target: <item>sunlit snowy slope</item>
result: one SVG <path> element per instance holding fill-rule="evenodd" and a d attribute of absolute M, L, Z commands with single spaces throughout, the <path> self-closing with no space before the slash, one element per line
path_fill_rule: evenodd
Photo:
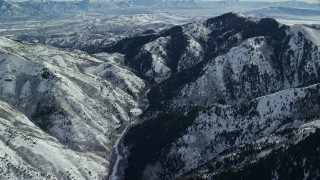
<path fill-rule="evenodd" d="M 129 123 L 131 109 L 138 108 L 139 92 L 145 86 L 143 81 L 132 73 L 121 66 L 123 57 L 118 54 L 100 54 L 95 57 L 79 51 L 57 49 L 48 46 L 24 44 L 2 37 L 0 37 L 0 96 L 2 101 L 1 110 L 1 158 L 5 159 L 1 163 L 1 175 L 19 179 L 26 177 L 47 176 L 54 178 L 63 179 L 69 176 L 75 179 L 94 178 L 101 179 L 108 174 L 109 162 L 113 145 L 119 130 Z"/>

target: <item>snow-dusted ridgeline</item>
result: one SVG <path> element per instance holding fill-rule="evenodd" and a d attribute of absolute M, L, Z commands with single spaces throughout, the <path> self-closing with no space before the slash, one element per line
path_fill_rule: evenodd
<path fill-rule="evenodd" d="M 317 135 L 317 125 L 303 133 L 298 133 L 303 125 L 310 123 L 317 122 L 319 118 L 319 91 L 320 55 L 318 39 L 319 30 L 304 26 L 287 26 L 269 18 L 248 18 L 238 14 L 229 13 L 224 15 L 201 22 L 196 22 L 176 27 L 151 35 L 125 39 L 109 49 L 110 52 L 120 52 L 125 54 L 125 64 L 133 68 L 144 78 L 153 83 L 153 77 L 163 76 L 160 83 L 153 86 L 148 94 L 150 106 L 141 117 L 144 122 L 129 130 L 124 139 L 126 147 L 131 148 L 131 153 L 127 158 L 129 166 L 125 170 L 124 178 L 159 179 L 183 178 L 197 168 L 225 155 L 234 151 L 251 157 L 256 160 L 278 151 L 280 147 L 291 147 L 290 142 L 300 143 L 304 141 L 303 136 L 307 139 Z M 249 154 L 241 147 L 253 146 L 252 142 L 274 136 L 279 140 L 270 140 L 271 149 L 260 144 L 265 151 L 261 151 L 257 154 Z M 145 74 L 148 70 L 154 72 L 156 62 L 172 70 L 169 75 L 160 71 L 156 74 Z M 228 171 L 229 163 L 223 163 L 219 172 Z M 209 168 L 205 170 L 211 175 L 217 172 Z M 204 177 L 200 168 L 196 177 Z M 314 166 L 311 171 L 316 172 L 318 167 Z M 134 66 L 139 62 L 145 66 Z M 251 161 L 240 161 L 248 165 Z M 141 54 L 146 54 L 145 58 L 140 58 Z M 235 168 L 242 167 L 240 162 Z M 291 133 L 292 128 L 294 133 L 291 140 Z M 177 52 L 172 56 L 171 51 Z M 318 177 L 313 173 L 312 177 Z M 126 53 L 128 49 L 133 50 Z"/>
<path fill-rule="evenodd" d="M 290 142 L 298 143 L 317 132 L 319 106 L 319 31 L 305 26 L 297 26 L 289 27 L 278 23 L 272 19 L 257 19 L 247 18 L 238 14 L 230 13 L 202 22 L 196 22 L 161 31 L 121 40 L 113 46 L 96 50 L 110 52 L 90 55 L 77 50 L 63 50 L 43 45 L 28 44 L 0 37 L 0 96 L 3 102 L 4 114 L 15 114 L 19 116 L 3 116 L 2 121 L 25 123 L 44 137 L 45 147 L 38 147 L 37 143 L 29 145 L 23 141 L 21 148 L 16 148 L 15 137 L 5 129 L 1 135 L 6 138 L 0 141 L 6 153 L 1 156 L 5 159 L 9 153 L 11 159 L 18 159 L 24 156 L 24 147 L 30 150 L 34 147 L 53 150 L 50 146 L 55 143 L 56 151 L 59 161 L 54 160 L 43 151 L 31 150 L 38 158 L 21 160 L 24 169 L 31 166 L 35 168 L 26 173 L 18 171 L 20 162 L 12 165 L 10 161 L 4 161 L 1 167 L 11 167 L 4 174 L 11 178 L 37 177 L 87 179 L 106 178 L 109 173 L 110 179 L 118 178 L 124 171 L 124 178 L 168 179 L 180 176 L 184 173 L 220 158 L 236 157 L 228 152 L 246 153 L 240 148 L 258 144 L 263 150 L 250 156 L 255 160 L 267 156 L 280 147 L 286 147 Z M 131 129 L 126 128 L 134 118 L 142 112 L 139 108 L 146 110 L 139 120 L 146 120 Z M 146 95 L 150 99 L 140 101 L 140 96 L 146 88 L 142 78 L 153 85 Z M 80 153 L 86 163 L 81 164 L 75 169 L 73 165 L 80 162 L 74 159 Z M 217 173 L 205 168 L 195 172 L 201 174 L 206 171 L 209 175 Z M 52 170 L 42 168 L 43 161 L 48 162 Z M 127 161 L 129 166 L 123 170 L 122 161 Z M 287 131 L 293 128 L 295 133 L 289 137 Z M 111 155 L 114 150 L 115 160 L 110 164 Z M 129 153 L 120 151 L 129 148 L 135 149 Z M 58 164 L 66 164 L 70 169 L 63 168 Z M 6 129 L 11 129 L 13 125 L 5 125 Z M 141 104 L 147 104 L 147 109 L 143 108 Z M 271 148 L 265 147 L 265 143 L 271 145 Z M 122 147 L 124 141 L 128 147 Z"/>

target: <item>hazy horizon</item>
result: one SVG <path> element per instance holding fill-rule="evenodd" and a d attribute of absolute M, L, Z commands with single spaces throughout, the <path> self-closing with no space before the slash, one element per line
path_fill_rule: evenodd
<path fill-rule="evenodd" d="M 247 1 L 256 2 L 279 2 L 294 1 L 299 2 L 316 3 L 320 3 L 320 0 L 262 0 L 264 1 L 258 0 L 240 0 L 238 1 L 243 1 L 243 2 Z M 82 1 L 80 0 L 43 0 L 46 1 Z M 27 1 L 29 0 L 9 0 L 13 2 L 18 2 Z M 225 1 L 223 0 L 198 0 L 201 1 L 213 1 L 211 2 L 218 1 Z M 92 1 L 111 1 L 109 0 L 89 0 Z"/>

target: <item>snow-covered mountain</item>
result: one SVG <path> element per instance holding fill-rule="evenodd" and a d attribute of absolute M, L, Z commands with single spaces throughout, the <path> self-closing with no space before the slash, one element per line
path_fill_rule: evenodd
<path fill-rule="evenodd" d="M 314 4 L 314 8 L 310 8 L 296 7 L 272 7 L 256 8 L 252 10 L 252 9 L 246 12 L 242 13 L 247 16 L 252 16 L 262 18 L 273 18 L 280 22 L 281 23 L 288 25 L 302 24 L 315 26 L 320 24 L 320 5 Z"/>
<path fill-rule="evenodd" d="M 320 8 L 308 9 L 299 8 L 279 7 L 269 7 L 267 8 L 257 9 L 251 10 L 247 12 L 244 13 L 245 15 L 258 17 L 262 18 L 265 17 L 274 18 L 281 22 L 282 23 L 289 25 L 300 24 L 314 24 L 312 25 L 320 24 Z"/>
<path fill-rule="evenodd" d="M 0 3 L 0 17 L 17 17 L 30 15 L 36 12 L 33 10 L 26 8 L 21 7 L 18 3 L 13 2 L 5 0 L 1 0 Z"/>
<path fill-rule="evenodd" d="M 67 179 L 100 179 L 120 177 L 126 179 L 254 179 L 269 178 L 290 179 L 297 177 L 315 179 L 320 177 L 319 155 L 320 143 L 316 140 L 319 136 L 320 88 L 320 29 L 301 25 L 287 26 L 269 18 L 252 18 L 233 13 L 228 13 L 223 15 L 203 21 L 197 21 L 163 30 L 159 29 L 119 40 L 113 43 L 99 44 L 93 48 L 84 49 L 87 53 L 77 50 L 55 48 L 46 44 L 25 43 L 4 37 L 0 37 L 0 124 L 0 179 L 7 179 Z M 142 16 L 135 16 L 138 22 L 148 17 Z M 139 117 L 142 108 L 144 111 Z"/>
<path fill-rule="evenodd" d="M 289 27 L 269 18 L 247 18 L 237 14 L 229 13 L 218 17 L 171 28 L 157 33 L 124 39 L 114 45 L 100 50 L 111 53 L 115 52 L 124 54 L 124 63 L 131 68 L 142 78 L 148 81 L 152 88 L 147 95 L 150 104 L 148 108 L 140 118 L 142 123 L 130 129 L 124 138 L 124 145 L 129 151 L 126 158 L 127 166 L 121 176 L 125 179 L 170 179 L 179 177 L 189 179 L 234 178 L 238 172 L 245 178 L 249 174 L 248 167 L 254 168 L 254 162 L 268 162 L 264 159 L 281 158 L 287 149 L 293 153 L 306 142 L 317 136 L 320 105 L 319 88 L 320 58 L 319 43 L 320 31 L 309 27 L 297 25 Z M 318 177 L 319 166 L 314 165 L 313 160 L 307 157 L 308 148 L 302 155 L 311 166 L 299 166 L 313 178 Z M 281 170 L 285 164 L 281 164 L 272 167 L 264 177 L 283 177 Z M 288 177 L 293 177 L 301 172 L 293 164 L 287 172 Z M 301 160 L 301 156 L 289 160 L 294 164 Z M 256 179 L 260 172 L 256 172 L 251 178 Z M 320 144 L 315 142 L 312 146 L 319 148 Z M 235 174 L 228 175 L 229 170 Z M 301 177 L 308 177 L 307 173 Z"/>
<path fill-rule="evenodd" d="M 63 179 L 67 178 L 80 179 L 99 179 L 103 178 L 108 170 L 108 166 L 109 162 L 104 158 L 91 152 L 83 152 L 72 150 L 63 144 L 57 139 L 47 134 L 38 127 L 27 117 L 16 108 L 3 101 L 0 101 L 0 120 L 1 124 L 0 129 L 0 179 L 55 179 L 59 178 Z"/>
<path fill-rule="evenodd" d="M 106 10 L 125 9 L 129 9 L 148 7 L 152 6 L 153 7 L 164 6 L 168 7 L 179 6 L 192 6 L 196 5 L 196 0 L 170 0 L 166 1 L 158 0 L 140 0 L 128 1 L 130 0 L 114 1 L 110 0 L 104 1 L 91 1 L 87 0 L 71 1 L 40 1 L 30 0 L 18 2 L 13 1 L 9 0 L 0 0 L 0 19 L 16 18 L 37 17 L 39 16 L 44 17 L 54 17 L 66 15 L 71 15 L 84 14 L 89 12 L 94 13 L 99 13 L 104 14 Z"/>
<path fill-rule="evenodd" d="M 167 13 L 147 13 L 145 14 L 123 14 L 119 15 L 115 14 L 110 14 L 109 16 L 97 17 L 93 16 L 83 17 L 76 17 L 72 19 L 52 19 L 37 21 L 31 21 L 24 25 L 18 24 L 6 24 L 3 28 L 7 30 L 1 33 L 5 35 L 15 35 L 16 39 L 27 42 L 47 44 L 53 45 L 57 47 L 77 49 L 89 52 L 95 52 L 95 50 L 116 42 L 123 38 L 137 35 L 154 33 L 160 30 L 169 28 L 177 24 L 183 24 L 192 21 L 198 18 Z M 37 31 L 33 31 L 36 27 Z"/>
<path fill-rule="evenodd" d="M 0 67 L 1 131 L 0 156 L 3 160 L 0 164 L 1 168 L 0 175 L 6 179 L 11 179 L 40 178 L 49 177 L 53 179 L 64 179 L 68 177 L 76 179 L 101 179 L 107 176 L 112 153 L 112 148 L 117 137 L 130 121 L 130 110 L 139 108 L 139 93 L 145 86 L 144 82 L 130 71 L 122 67 L 123 56 L 118 54 L 99 54 L 92 56 L 80 51 L 58 49 L 48 46 L 21 43 L 1 36 L 0 41 Z"/>
<path fill-rule="evenodd" d="M 85 1 L 66 1 L 62 2 L 50 1 L 28 1 L 18 2 L 7 0 L 1 0 L 0 3 L 0 17 L 1 19 L 20 18 L 24 18 L 34 16 L 60 16 L 65 14 L 76 13 L 80 13 L 88 9 L 88 5 L 89 1 L 83 0 Z"/>
<path fill-rule="evenodd" d="M 305 9 L 297 8 L 279 7 L 270 7 L 268 8 L 258 9 L 250 11 L 245 13 L 247 15 L 261 17 L 281 17 L 290 15 L 297 16 L 320 16 L 320 10 L 316 9 Z"/>
<path fill-rule="evenodd" d="M 154 11 L 180 10 L 185 8 L 194 10 L 198 10 L 197 14 L 202 15 L 201 10 L 207 11 L 208 9 L 212 9 L 214 14 L 220 13 L 224 13 L 232 11 L 238 12 L 251 11 L 256 11 L 257 8 L 282 7 L 289 8 L 299 8 L 312 9 L 316 11 L 320 7 L 320 3 L 308 3 L 301 1 L 270 2 L 258 1 L 217 1 L 195 0 L 89 0 L 71 0 L 73 1 L 65 0 L 21 0 L 17 1 L 9 0 L 0 0 L 0 19 L 16 18 L 37 17 L 66 17 L 73 15 L 85 14 L 90 13 L 103 15 L 108 14 L 112 11 L 116 10 L 119 12 L 126 10 L 131 13 L 137 11 L 149 10 Z M 186 13 L 194 14 L 194 11 L 188 12 L 186 10 Z"/>
<path fill-rule="evenodd" d="M 133 4 L 137 5 L 148 6 L 177 6 L 181 7 L 186 6 L 192 7 L 193 6 L 197 6 L 199 1 L 199 3 L 203 1 L 199 0 L 132 0 Z"/>

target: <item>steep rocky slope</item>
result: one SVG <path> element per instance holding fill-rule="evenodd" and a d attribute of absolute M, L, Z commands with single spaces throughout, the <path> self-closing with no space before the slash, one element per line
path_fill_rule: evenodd
<path fill-rule="evenodd" d="M 2 101 L 0 103 L 0 135 L 0 179 L 55 179 L 59 178 L 82 179 L 100 179 L 104 177 L 109 163 L 106 159 L 91 152 L 82 152 L 73 150 L 64 145 L 57 139 L 47 134 L 38 127 L 27 117 L 18 110 Z"/>
<path fill-rule="evenodd" d="M 94 178 L 101 179 L 107 175 L 113 147 L 116 137 L 130 121 L 130 109 L 139 108 L 139 94 L 145 85 L 143 81 L 121 65 L 123 57 L 118 54 L 99 54 L 95 56 L 90 56 L 82 51 L 63 50 L 47 46 L 22 43 L 1 37 L 0 42 L 0 97 L 12 111 L 2 106 L 4 124 L 1 136 L 3 152 L 1 157 L 9 159 L 1 165 L 11 167 L 5 170 L 10 172 L 9 177 L 20 179 L 26 177 L 33 178 L 35 174 L 43 173 L 53 178 L 64 179 L 68 176 L 78 179 L 90 178 L 90 170 Z M 19 166 L 23 162 L 25 167 L 34 167 L 33 171 L 20 173 Z M 12 167 L 18 169 L 17 173 L 11 171 Z M 32 146 L 33 141 L 39 143 Z M 13 161 L 17 163 L 10 165 Z M 14 116 L 15 111 L 18 117 Z M 42 167 L 45 163 L 47 167 Z"/>
<path fill-rule="evenodd" d="M 227 170 L 242 170 L 244 165 L 253 163 L 258 159 L 266 157 L 274 151 L 284 147 L 284 154 L 286 149 L 290 148 L 292 144 L 296 144 L 303 140 L 318 129 L 319 123 L 319 84 L 310 87 L 285 90 L 274 94 L 261 97 L 248 102 L 231 106 L 216 105 L 207 107 L 199 106 L 191 107 L 182 112 L 172 111 L 168 113 L 159 115 L 155 118 L 148 119 L 146 122 L 131 129 L 125 138 L 125 144 L 130 147 L 130 154 L 127 159 L 129 165 L 126 169 L 125 178 L 129 179 L 133 177 L 141 179 L 160 179 L 167 178 L 171 179 L 202 165 L 207 164 L 205 168 L 197 170 L 194 177 L 207 177 L 201 174 L 216 176 L 224 179 L 223 172 L 228 176 Z M 306 172 L 310 170 L 314 174 L 310 177 L 318 177 L 318 166 L 309 165 L 313 167 L 304 167 Z M 275 167 L 270 167 L 270 172 L 277 172 L 264 177 L 275 177 L 277 173 L 281 174 L 281 168 L 275 165 Z M 299 162 L 301 159 L 291 159 L 292 162 Z M 273 166 L 266 162 L 265 166 Z M 244 174 L 249 174 L 244 168 Z M 298 173 L 293 170 L 292 174 Z M 306 147 L 306 151 L 311 150 Z M 255 173 L 259 176 L 259 171 Z M 295 168 L 289 165 L 294 170 Z M 218 176 L 220 172 L 222 175 Z"/>
<path fill-rule="evenodd" d="M 262 19 L 248 18 L 233 13 L 230 13 L 202 22 L 196 22 L 176 27 L 154 34 L 124 39 L 112 46 L 101 50 L 108 52 L 116 52 L 124 54 L 124 63 L 136 71 L 135 73 L 150 83 L 152 88 L 147 95 L 150 105 L 141 117 L 144 122 L 132 128 L 124 138 L 124 145 L 129 151 L 127 158 L 127 166 L 124 170 L 123 178 L 128 179 L 169 179 L 180 176 L 207 163 L 212 160 L 214 165 L 218 159 L 228 156 L 227 152 L 237 152 L 242 159 L 233 167 L 228 164 L 221 163 L 219 168 L 206 170 L 200 169 L 190 176 L 183 176 L 188 178 L 223 177 L 217 175 L 233 168 L 243 169 L 243 174 L 248 175 L 244 165 L 254 163 L 247 158 L 258 160 L 270 154 L 276 153 L 281 151 L 280 147 L 291 148 L 290 143 L 301 144 L 311 134 L 316 132 L 319 115 L 319 85 L 320 61 L 319 40 L 320 34 L 318 30 L 303 26 L 286 26 L 266 17 Z M 243 146 L 256 148 L 245 154 Z M 265 148 L 270 153 L 260 152 L 253 150 Z M 274 173 L 277 169 L 271 169 L 269 176 L 276 177 Z M 319 172 L 318 168 L 313 166 L 313 172 Z M 318 177 L 318 173 L 312 173 L 313 178 Z M 268 137 L 276 137 L 267 142 Z M 309 128 L 310 123 L 315 125 Z M 301 129 L 307 132 L 300 133 Z"/>
<path fill-rule="evenodd" d="M 177 26 L 157 34 L 148 35 L 125 39 L 112 46 L 102 50 L 109 52 L 118 52 L 125 55 L 125 64 L 135 70 L 138 75 L 152 83 L 161 83 L 148 94 L 151 104 L 159 103 L 163 104 L 173 100 L 179 101 L 179 106 L 191 103 L 211 104 L 218 102 L 222 104 L 230 104 L 239 102 L 282 90 L 287 88 L 300 86 L 317 81 L 319 72 L 319 43 L 318 36 L 320 31 L 303 26 L 295 26 L 289 27 L 278 23 L 272 19 L 266 18 L 259 20 L 250 19 L 231 13 L 205 21 L 192 23 L 182 26 Z M 187 101 L 185 104 L 180 102 Z M 210 99 L 206 98 L 210 95 Z"/>

